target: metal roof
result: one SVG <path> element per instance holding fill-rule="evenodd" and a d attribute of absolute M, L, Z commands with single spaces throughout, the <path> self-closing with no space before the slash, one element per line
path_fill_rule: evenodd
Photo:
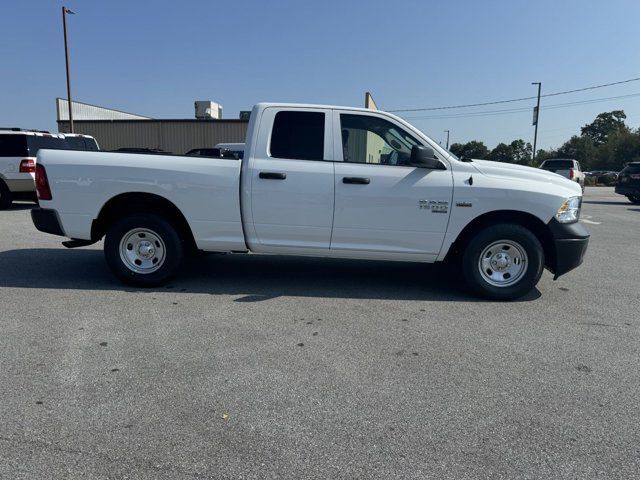
<path fill-rule="evenodd" d="M 148 120 L 152 118 L 135 114 L 98 106 L 80 102 L 72 101 L 72 105 L 74 121 L 79 120 Z M 61 98 L 56 98 L 56 103 L 57 121 L 69 121 L 68 108 L 68 100 Z"/>

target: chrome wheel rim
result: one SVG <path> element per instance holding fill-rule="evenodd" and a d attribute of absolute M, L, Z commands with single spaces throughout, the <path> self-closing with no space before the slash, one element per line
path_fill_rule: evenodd
<path fill-rule="evenodd" d="M 151 230 L 146 228 L 138 228 L 130 231 L 123 235 L 119 248 L 121 260 L 128 269 L 140 274 L 149 274 L 154 272 L 161 268 L 166 258 L 166 248 L 162 239 L 158 234 Z"/>
<path fill-rule="evenodd" d="M 510 240 L 499 240 L 491 244 L 485 248 L 480 256 L 478 263 L 478 269 L 483 279 L 488 283 L 497 287 L 507 287 L 516 284 L 524 275 L 527 269 L 528 258 L 525 249 L 517 242 Z"/>

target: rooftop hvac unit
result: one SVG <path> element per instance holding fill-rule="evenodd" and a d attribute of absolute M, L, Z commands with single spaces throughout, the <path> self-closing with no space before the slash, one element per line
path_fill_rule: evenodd
<path fill-rule="evenodd" d="M 216 102 L 208 101 L 195 101 L 195 115 L 196 119 L 222 119 L 223 113 L 223 107 Z"/>

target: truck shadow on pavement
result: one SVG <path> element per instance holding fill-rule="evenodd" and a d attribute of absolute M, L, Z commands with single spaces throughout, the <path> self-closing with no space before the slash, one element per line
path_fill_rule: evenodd
<path fill-rule="evenodd" d="M 14 203 L 4 211 L 16 211 L 31 210 L 37 207 L 39 205 L 32 203 L 18 203 L 14 201 Z"/>
<path fill-rule="evenodd" d="M 627 201 L 621 201 L 599 200 L 585 200 L 583 199 L 582 203 L 585 204 L 607 205 L 624 205 L 628 206 L 632 204 L 631 203 Z"/>
<path fill-rule="evenodd" d="M 260 302 L 283 296 L 434 301 L 481 301 L 465 289 L 459 268 L 453 266 L 413 263 L 260 255 L 203 255 L 187 259 L 180 273 L 166 286 L 146 289 L 125 286 L 108 272 L 102 251 L 97 249 L 77 250 L 37 248 L 4 251 L 0 252 L 0 287 L 77 290 L 147 291 L 152 292 L 165 291 L 238 296 L 235 302 Z M 542 296 L 537 288 L 518 301 L 532 301 Z"/>

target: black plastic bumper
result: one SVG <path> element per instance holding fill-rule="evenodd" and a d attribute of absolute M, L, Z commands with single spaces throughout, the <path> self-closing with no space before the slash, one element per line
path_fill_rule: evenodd
<path fill-rule="evenodd" d="M 560 223 L 554 218 L 548 224 L 554 240 L 555 254 L 555 265 L 553 269 L 554 276 L 554 280 L 577 267 L 582 263 L 588 246 L 590 235 L 584 226 L 578 222 L 567 224 Z"/>
<path fill-rule="evenodd" d="M 39 208 L 35 208 L 31 210 L 31 217 L 35 226 L 39 231 L 60 236 L 66 236 L 60 224 L 56 210 L 54 210 Z"/>
<path fill-rule="evenodd" d="M 628 195 L 640 195 L 640 185 L 622 185 L 618 184 L 615 188 L 615 193 L 627 196 Z"/>

